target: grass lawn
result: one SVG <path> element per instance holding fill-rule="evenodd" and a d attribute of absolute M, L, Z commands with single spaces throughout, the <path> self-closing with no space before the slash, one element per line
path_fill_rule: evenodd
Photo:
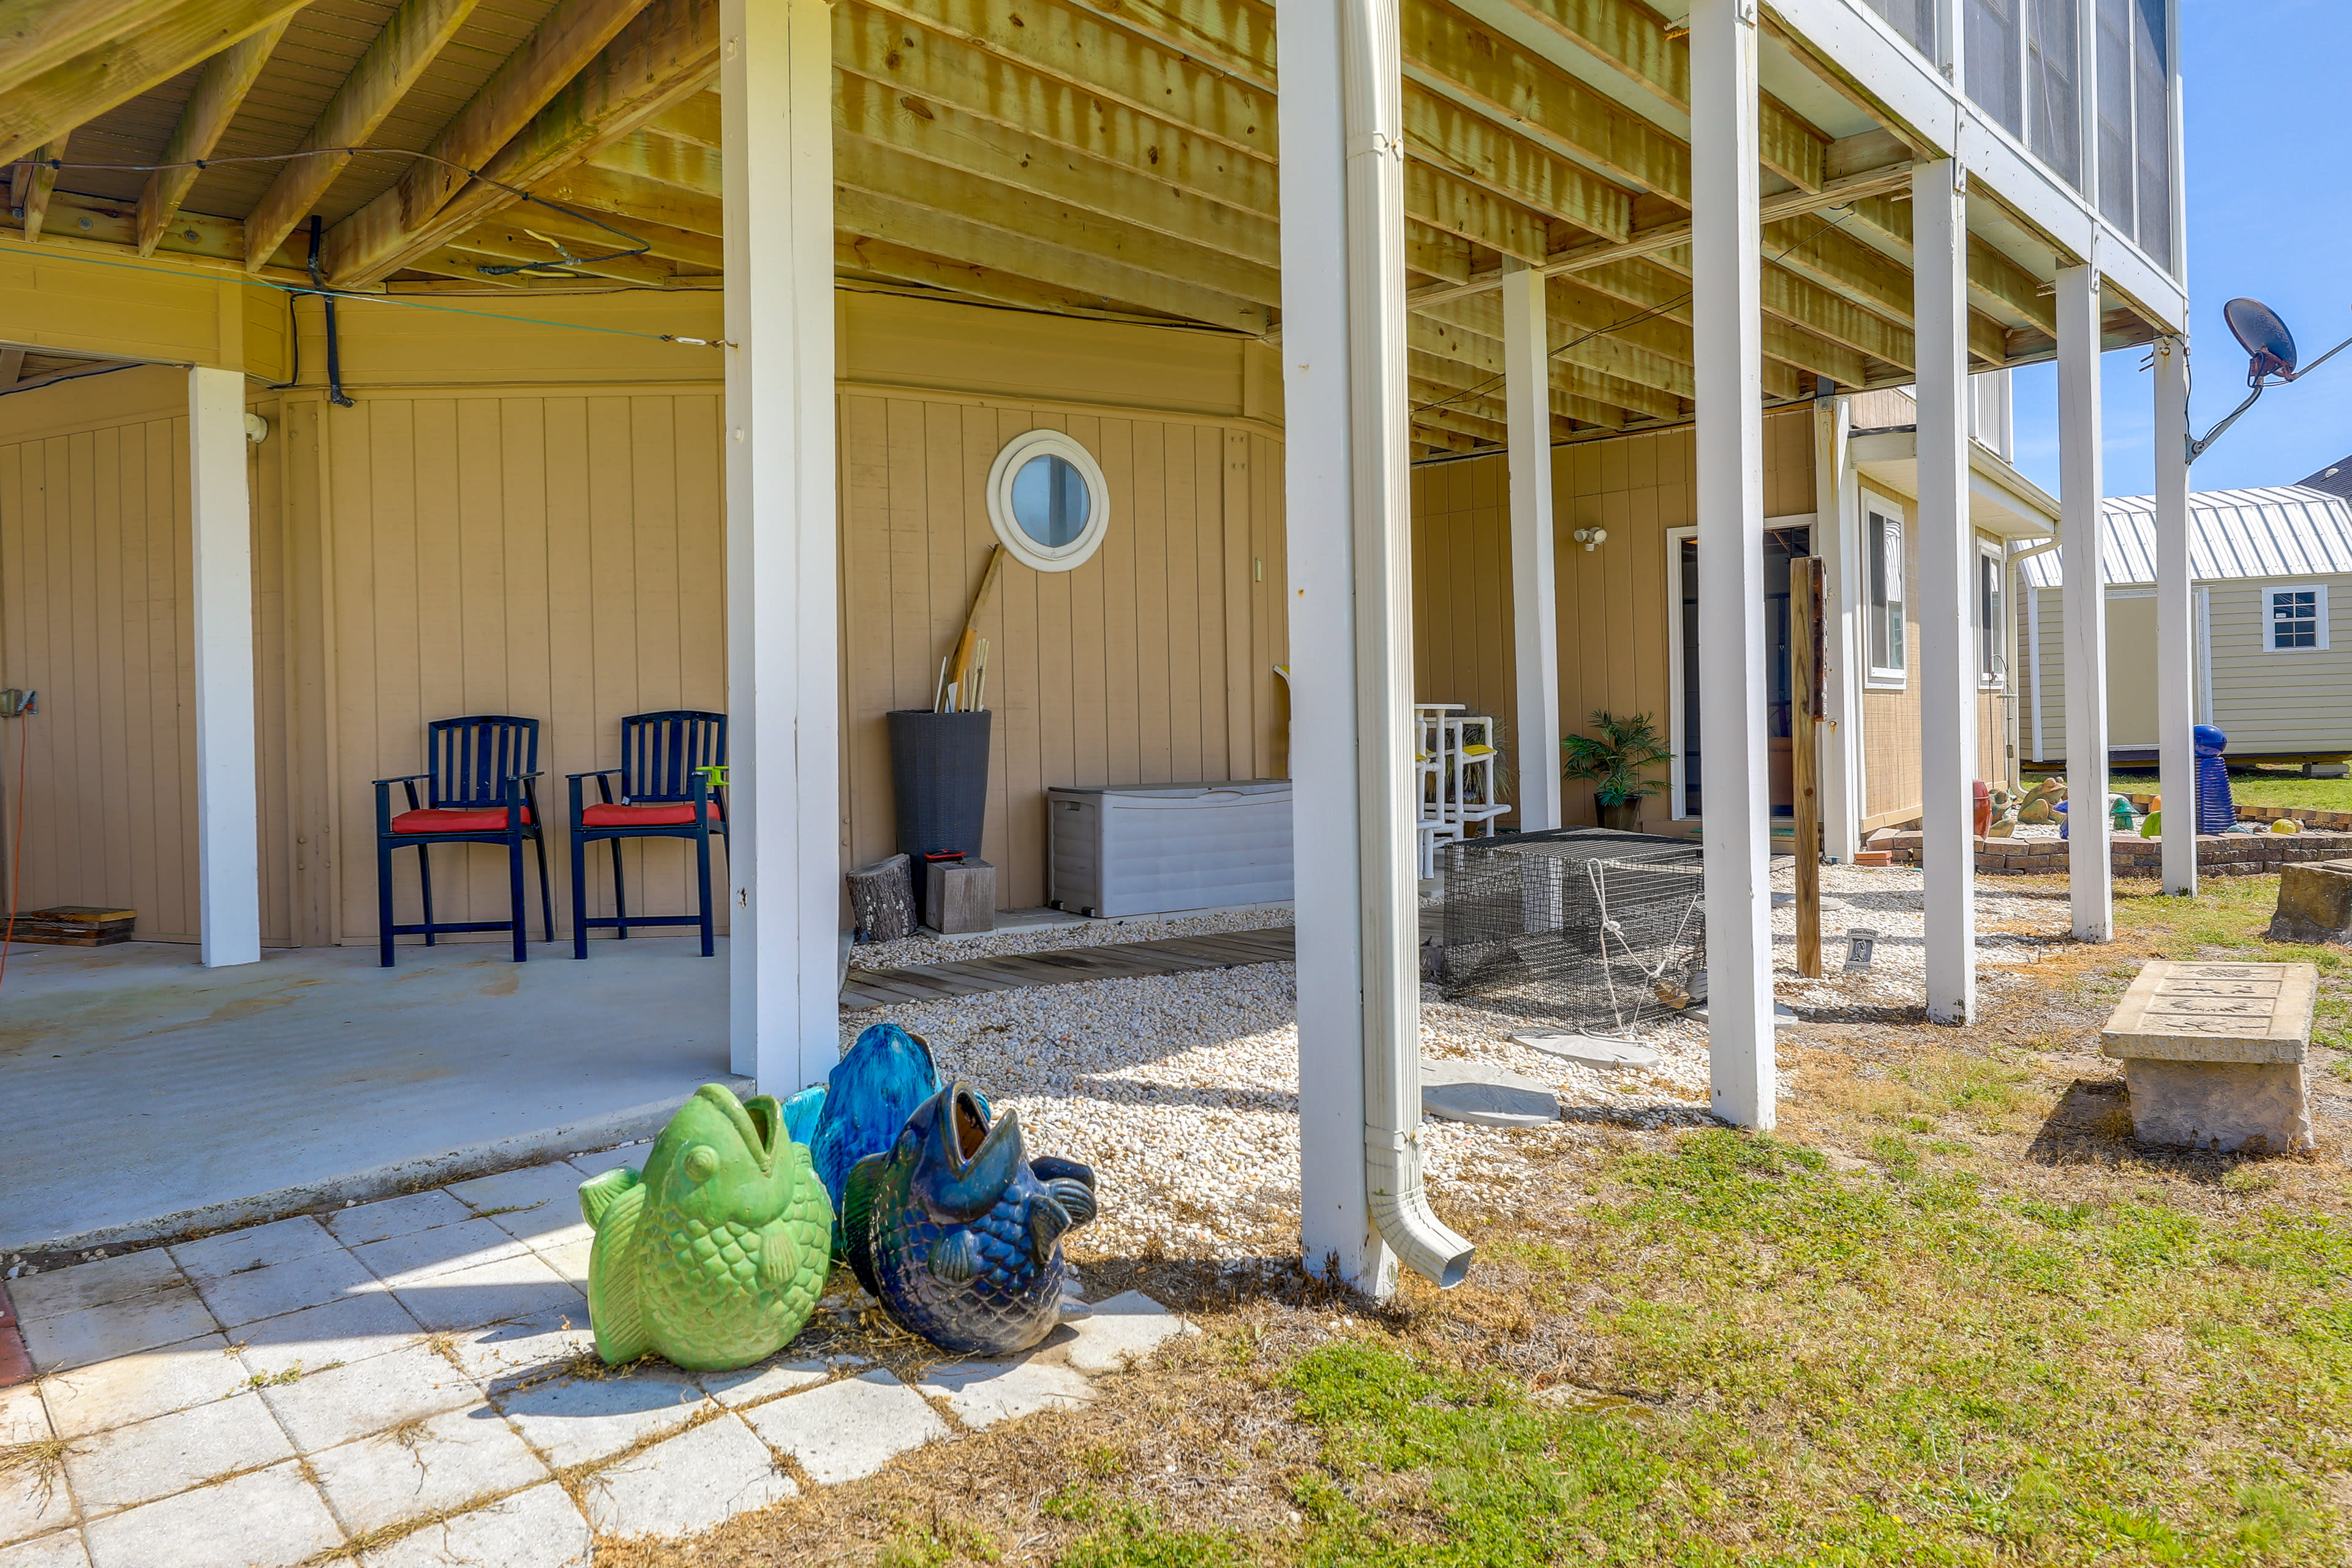
<path fill-rule="evenodd" d="M 2352 778 L 2305 779 L 2294 768 L 2231 768 L 2231 795 L 2240 804 L 2352 812 Z M 2159 788 L 2157 769 L 2116 769 L 2110 775 L 2110 792 L 2118 794 L 2153 794 Z"/>
<path fill-rule="evenodd" d="M 1237 1288 L 1212 1264 L 1139 1258 L 1085 1260 L 1090 1289 L 1144 1288 L 1177 1303 L 1205 1331 L 1148 1368 L 1106 1381 L 1095 1405 L 1032 1418 L 902 1460 L 880 1477 L 740 1520 L 689 1547 L 640 1543 L 599 1554 L 608 1568 L 701 1564 L 1031 1563 L 1066 1568 L 1394 1564 L 2344 1564 L 2352 1533 L 2352 1232 L 2344 1153 L 2352 952 L 2263 943 L 2275 879 L 2228 879 L 2193 902 L 2121 889 L 2114 946 L 2046 948 L 2037 992 L 1999 1003 L 1966 1032 L 1901 1024 L 1805 1023 L 1783 1036 L 1798 1091 L 1775 1135 L 1587 1124 L 1512 1135 L 1545 1153 L 1543 1180 L 1441 1192 L 1448 1215 L 1480 1247 L 1470 1281 L 1445 1294 L 1412 1280 L 1381 1309 L 1294 1275 Z M 2096 1026 L 2145 958 L 2226 953 L 2320 963 L 2324 1016 L 2313 1071 L 2325 1131 L 2315 1156 L 2260 1161 L 2137 1149 L 2114 1066 L 2096 1057 Z"/>

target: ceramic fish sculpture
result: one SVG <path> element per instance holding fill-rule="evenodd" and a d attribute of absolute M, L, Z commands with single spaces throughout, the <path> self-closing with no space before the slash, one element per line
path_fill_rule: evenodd
<path fill-rule="evenodd" d="M 995 1355 L 1024 1350 L 1044 1339 L 1059 1321 L 1065 1269 L 1059 1239 L 1096 1215 L 1094 1174 L 1076 1161 L 1028 1157 L 1013 1110 L 991 1125 L 985 1104 L 960 1083 L 927 1100 L 914 1112 L 887 1152 L 867 1156 L 851 1169 L 843 1207 L 850 1262 L 863 1283 L 902 1325 L 953 1354 Z"/>
<path fill-rule="evenodd" d="M 604 1173 L 581 1187 L 583 1215 L 595 1232 L 589 1269 L 589 1308 L 598 1354 L 611 1365 L 653 1352 L 690 1371 L 729 1370 L 761 1360 L 797 1335 L 822 1293 L 830 1263 L 832 1209 L 804 1146 L 788 1140 L 780 1103 L 764 1095 L 742 1103 L 723 1085 L 704 1085 L 677 1113 L 652 1146 L 642 1173 L 625 1166 Z"/>
<path fill-rule="evenodd" d="M 867 1027 L 829 1073 L 826 1086 L 803 1090 L 784 1108 L 789 1126 L 807 1125 L 806 1138 L 814 1169 L 838 1215 L 850 1169 L 863 1157 L 889 1150 L 912 1112 L 943 1088 L 928 1041 L 892 1022 Z M 845 1256 L 846 1237 L 837 1222 L 832 1236 L 835 1256 Z"/>

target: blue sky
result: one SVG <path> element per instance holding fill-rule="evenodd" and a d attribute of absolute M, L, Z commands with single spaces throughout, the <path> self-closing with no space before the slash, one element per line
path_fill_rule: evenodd
<path fill-rule="evenodd" d="M 2201 433 L 2243 397 L 2244 360 L 2221 318 L 2227 299 L 2246 294 L 2267 302 L 2287 321 L 2307 362 L 2352 333 L 2352 4 L 2345 0 L 2182 0 L 2189 279 L 2193 312 L 2194 425 Z M 2291 483 L 2352 453 L 2352 348 L 2303 383 L 2273 390 L 2195 465 L 2196 489 Z M 2145 350 L 2106 354 L 2102 373 L 2105 490 L 2112 495 L 2146 494 L 2151 488 L 2151 377 L 2138 369 Z M 2017 466 L 2054 494 L 2058 486 L 2054 367 L 2037 366 L 2015 372 Z"/>

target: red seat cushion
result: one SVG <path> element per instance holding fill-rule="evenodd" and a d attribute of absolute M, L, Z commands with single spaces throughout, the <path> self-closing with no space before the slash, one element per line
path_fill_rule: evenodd
<path fill-rule="evenodd" d="M 690 802 L 637 805 L 598 804 L 583 807 L 581 825 L 587 827 L 636 827 L 664 826 L 692 826 L 696 820 L 694 805 Z M 718 800 L 709 801 L 710 818 L 715 822 L 724 817 Z"/>
<path fill-rule="evenodd" d="M 508 826 L 507 811 L 501 807 L 487 808 L 446 808 L 412 810 L 394 816 L 389 826 L 396 834 L 502 831 Z M 532 821 L 529 807 L 523 807 L 520 817 L 526 826 Z"/>

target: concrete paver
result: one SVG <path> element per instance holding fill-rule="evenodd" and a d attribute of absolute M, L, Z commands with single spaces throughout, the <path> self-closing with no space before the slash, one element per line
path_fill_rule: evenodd
<path fill-rule="evenodd" d="M 0 1472 L 0 1545 L 45 1534 L 74 1522 L 77 1510 L 65 1478 L 53 1469 L 27 1466 Z"/>
<path fill-rule="evenodd" d="M 441 1225 L 454 1223 L 471 1217 L 473 1211 L 441 1189 L 436 1189 L 347 1207 L 328 1216 L 324 1223 L 342 1245 L 352 1247 Z"/>
<path fill-rule="evenodd" d="M 577 1356 L 593 1349 L 593 1336 L 583 1300 L 577 1310 L 522 1320 L 511 1320 L 446 1336 L 444 1342 L 465 1371 L 496 1394 L 521 1381 L 541 1379 L 561 1373 Z"/>
<path fill-rule="evenodd" d="M 193 1288 L 173 1270 L 173 1283 L 131 1295 L 41 1318 L 25 1317 L 20 1327 L 35 1369 L 43 1373 L 69 1369 L 181 1342 L 218 1327 Z"/>
<path fill-rule="evenodd" d="M 0 1389 L 0 1447 L 42 1440 L 53 1435 L 47 1411 L 37 1384 L 29 1383 Z"/>
<path fill-rule="evenodd" d="M 196 1282 L 196 1290 L 223 1327 L 234 1330 L 245 1324 L 328 1303 L 376 1286 L 376 1279 L 350 1252 L 335 1248 Z"/>
<path fill-rule="evenodd" d="M 582 1215 L 577 1190 L 584 1175 L 566 1163 L 538 1165 L 458 1184 L 446 1190 L 512 1237 L 537 1245 L 551 1245 L 592 1235 Z"/>
<path fill-rule="evenodd" d="M 244 1384 L 249 1373 L 232 1352 L 228 1340 L 216 1332 L 179 1343 L 93 1363 L 44 1378 L 40 1386 L 58 1436 L 78 1437 L 225 1396 Z"/>
<path fill-rule="evenodd" d="M 650 1143 L 636 1143 L 590 1153 L 572 1156 L 569 1163 L 580 1172 L 583 1180 L 611 1169 L 626 1166 L 641 1169 L 650 1150 Z"/>
<path fill-rule="evenodd" d="M 1171 1338 L 1196 1333 L 1200 1331 L 1143 1293 L 1131 1290 L 1094 1304 L 1088 1316 L 1070 1321 L 1066 1326 L 1076 1337 L 1063 1353 L 1069 1365 L 1083 1373 L 1110 1372 L 1147 1354 Z"/>
<path fill-rule="evenodd" d="M 394 1287 L 394 1295 L 430 1331 L 462 1331 L 501 1321 L 539 1318 L 570 1312 L 586 1321 L 586 1298 L 538 1256 L 527 1252 Z"/>
<path fill-rule="evenodd" d="M 339 1248 L 335 1236 L 313 1216 L 301 1215 L 291 1218 L 172 1246 L 168 1253 L 190 1279 L 201 1283 Z"/>
<path fill-rule="evenodd" d="M 94 1568 L 288 1568 L 310 1555 L 342 1543 L 343 1537 L 317 1490 L 300 1477 L 296 1462 L 289 1461 L 212 1486 L 191 1490 L 100 1519 L 86 1526 L 84 1535 Z"/>
<path fill-rule="evenodd" d="M 0 1549 L 0 1568 L 89 1568 L 89 1559 L 78 1531 L 67 1530 L 13 1546 Z"/>
<path fill-rule="evenodd" d="M 21 1276 L 8 1283 L 9 1299 L 21 1323 L 75 1312 L 155 1291 L 178 1282 L 181 1277 L 176 1265 L 164 1251 L 152 1249 L 97 1260 L 67 1269 Z"/>
<path fill-rule="evenodd" d="M 928 1397 L 945 1399 L 956 1417 L 969 1426 L 982 1427 L 1050 1408 L 1076 1408 L 1092 1401 L 1095 1390 L 1085 1376 L 1066 1366 L 1032 1357 L 944 1363 L 931 1367 L 918 1389 Z"/>
<path fill-rule="evenodd" d="M 424 1331 L 394 1296 L 381 1290 L 343 1297 L 324 1304 L 238 1327 L 231 1335 L 246 1365 L 257 1373 L 273 1378 L 299 1368 L 314 1373 L 384 1353 L 418 1341 Z"/>
<path fill-rule="evenodd" d="M 703 1392 L 691 1374 L 658 1363 L 646 1363 L 600 1377 L 551 1379 L 499 1395 L 504 1412 L 529 1442 L 556 1466 L 566 1468 L 604 1458 L 649 1436 L 685 1424 L 706 1405 Z"/>
<path fill-rule="evenodd" d="M 264 1387 L 262 1394 L 302 1454 L 315 1453 L 419 1418 L 479 1403 L 480 1388 L 431 1347 L 419 1342 L 384 1355 L 303 1375 L 298 1382 Z"/>
<path fill-rule="evenodd" d="M 451 1412 L 313 1455 L 312 1469 L 339 1518 L 352 1531 L 363 1533 L 446 1510 L 461 1510 L 478 1500 L 520 1490 L 549 1479 L 549 1471 L 505 1421 L 479 1406 Z"/>
<path fill-rule="evenodd" d="M 378 1278 L 395 1288 L 522 1254 L 527 1247 L 488 1218 L 469 1217 L 460 1221 L 354 1247 L 352 1253 Z"/>
<path fill-rule="evenodd" d="M 585 1568 L 590 1562 L 591 1540 L 588 1523 L 561 1487 L 550 1482 L 438 1524 L 428 1525 L 383 1548 L 362 1555 L 362 1568 Z"/>
<path fill-rule="evenodd" d="M 742 1407 L 827 1380 L 833 1370 L 822 1360 L 793 1357 L 785 1352 L 761 1363 L 730 1372 L 699 1374 L 702 1384 L 716 1401 L 731 1407 Z"/>
<path fill-rule="evenodd" d="M 878 1369 L 750 1408 L 744 1416 L 765 1443 L 794 1458 L 816 1483 L 829 1485 L 856 1479 L 873 1473 L 900 1453 L 950 1435 L 948 1425 L 922 1397 L 886 1370 Z"/>
<path fill-rule="evenodd" d="M 541 1246 L 534 1249 L 537 1256 L 575 1289 L 584 1293 L 587 1288 L 589 1268 L 593 1254 L 593 1237 L 583 1237 L 552 1246 Z"/>
<path fill-rule="evenodd" d="M 231 1472 L 259 1468 L 295 1457 L 293 1448 L 264 1402 L 250 1392 L 120 1427 L 72 1444 L 64 1457 L 65 1473 L 86 1516 L 90 1518 L 167 1496 Z"/>
<path fill-rule="evenodd" d="M 582 1487 L 589 1521 L 599 1534 L 625 1538 L 647 1534 L 670 1536 L 705 1531 L 734 1515 L 796 1497 L 799 1487 L 778 1468 L 769 1450 L 735 1415 L 727 1414 L 652 1446 L 593 1475 Z"/>

